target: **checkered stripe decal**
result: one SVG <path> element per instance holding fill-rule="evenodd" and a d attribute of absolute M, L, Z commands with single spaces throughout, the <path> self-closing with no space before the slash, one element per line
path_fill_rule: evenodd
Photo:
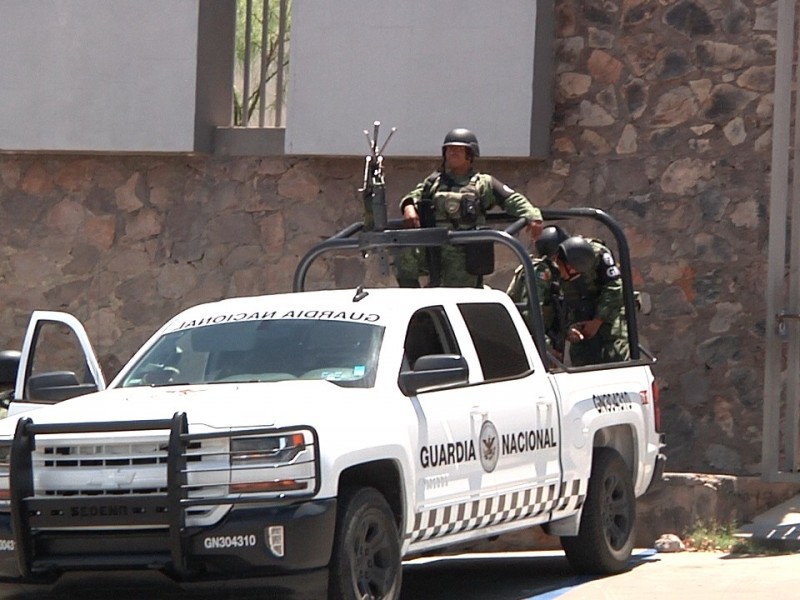
<path fill-rule="evenodd" d="M 443 507 L 415 514 L 414 528 L 411 534 L 411 542 L 423 541 L 442 536 L 481 528 L 536 516 L 552 511 L 574 510 L 582 506 L 586 494 L 581 492 L 579 479 L 568 483 L 534 488 Z"/>

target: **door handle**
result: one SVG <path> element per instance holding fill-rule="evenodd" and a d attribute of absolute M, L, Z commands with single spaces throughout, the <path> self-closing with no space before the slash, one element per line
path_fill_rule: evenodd
<path fill-rule="evenodd" d="M 543 396 L 541 396 L 536 400 L 537 410 L 537 416 L 540 422 L 547 423 L 551 422 L 552 414 L 552 409 L 553 403 Z"/>
<path fill-rule="evenodd" d="M 472 429 L 472 433 L 473 437 L 479 436 L 483 422 L 488 419 L 488 411 L 484 410 L 479 407 L 474 407 L 470 412 L 470 416 Z"/>

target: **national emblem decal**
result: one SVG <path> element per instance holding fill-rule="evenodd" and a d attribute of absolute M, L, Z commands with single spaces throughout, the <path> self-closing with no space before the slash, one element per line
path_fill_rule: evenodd
<path fill-rule="evenodd" d="M 492 472 L 496 467 L 499 457 L 500 451 L 498 441 L 498 433 L 492 422 L 487 420 L 481 426 L 479 442 L 480 450 L 480 459 L 483 469 L 488 473 Z"/>

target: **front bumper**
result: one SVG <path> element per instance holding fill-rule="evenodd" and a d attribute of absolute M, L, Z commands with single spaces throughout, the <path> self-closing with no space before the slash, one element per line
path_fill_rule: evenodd
<path fill-rule="evenodd" d="M 288 428 L 261 427 L 189 434 L 186 413 L 176 413 L 171 419 L 86 423 L 34 424 L 30 418 L 19 419 L 13 440 L 1 445 L 10 446 L 9 485 L 9 513 L 0 515 L 0 575 L 38 581 L 69 571 L 125 570 L 140 569 L 159 570 L 178 580 L 293 573 L 324 569 L 330 560 L 335 524 L 336 499 L 316 500 L 320 482 L 317 432 L 307 425 Z M 228 439 L 237 436 L 275 436 L 299 433 L 304 436 L 301 447 L 293 459 L 262 468 L 257 465 L 246 468 L 230 466 Z M 244 483 L 248 490 L 285 482 L 298 484 L 301 494 L 290 491 L 236 492 L 231 489 Z M 151 484 L 127 489 L 140 470 L 150 476 Z M 198 513 L 205 516 L 210 508 L 225 516 L 215 520 L 191 519 Z M 90 432 L 99 442 L 87 443 L 81 436 Z M 232 485 L 221 496 L 220 486 Z M 69 473 L 78 480 L 73 489 Z M 37 443 L 38 436 L 49 436 Z"/>
<path fill-rule="evenodd" d="M 336 499 L 329 499 L 276 506 L 262 505 L 236 507 L 218 524 L 208 527 L 187 528 L 181 532 L 178 540 L 171 539 L 169 529 L 88 529 L 35 530 L 23 533 L 25 553 L 19 552 L 20 536 L 15 536 L 10 515 L 0 513 L 0 576 L 13 578 L 44 579 L 69 571 L 156 569 L 177 580 L 211 580 L 235 577 L 281 577 L 293 574 L 306 574 L 327 568 L 331 556 L 335 526 Z M 175 547 L 181 547 L 181 564 L 175 564 Z"/>

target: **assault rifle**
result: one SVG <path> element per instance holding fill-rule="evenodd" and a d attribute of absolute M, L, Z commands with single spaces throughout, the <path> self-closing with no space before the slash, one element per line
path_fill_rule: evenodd
<path fill-rule="evenodd" d="M 364 215 L 363 222 L 363 231 L 368 232 L 381 232 L 387 229 L 388 223 L 383 165 L 383 152 L 396 129 L 392 129 L 381 147 L 378 143 L 380 121 L 374 121 L 373 126 L 373 133 L 372 138 L 367 130 L 363 130 L 371 152 L 366 155 L 362 188 L 358 190 L 362 195 Z M 378 257 L 381 273 L 384 275 L 388 274 L 388 268 L 385 250 L 379 249 Z M 361 254 L 366 258 L 368 254 L 364 249 Z"/>
<path fill-rule="evenodd" d="M 385 184 L 383 166 L 383 152 L 396 129 L 394 126 L 381 147 L 378 143 L 380 121 L 375 121 L 373 125 L 373 134 L 371 138 L 368 130 L 363 130 L 370 148 L 370 152 L 365 159 L 364 177 L 362 187 L 358 191 L 362 194 L 364 210 L 364 231 L 382 231 L 387 229 L 388 223 L 385 193 Z"/>

